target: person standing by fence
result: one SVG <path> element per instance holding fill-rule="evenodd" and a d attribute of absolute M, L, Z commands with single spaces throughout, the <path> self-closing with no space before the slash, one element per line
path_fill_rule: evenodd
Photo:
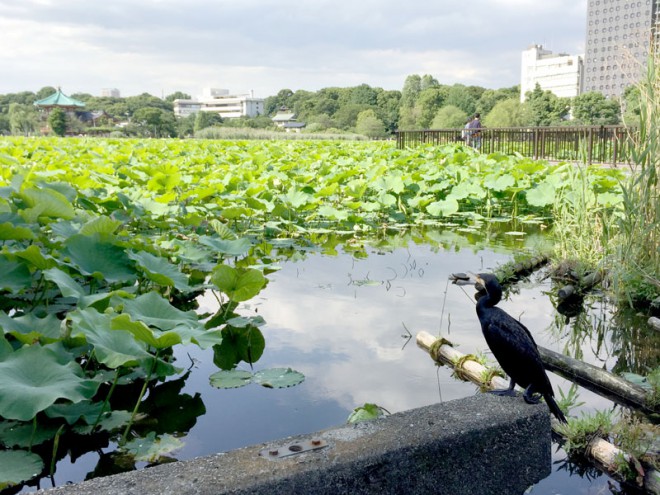
<path fill-rule="evenodd" d="M 478 150 L 480 150 L 481 146 L 481 129 L 482 127 L 480 119 L 480 114 L 476 113 L 471 121 L 469 122 L 468 127 L 471 130 L 468 132 L 469 140 L 468 144 L 472 146 Z"/>

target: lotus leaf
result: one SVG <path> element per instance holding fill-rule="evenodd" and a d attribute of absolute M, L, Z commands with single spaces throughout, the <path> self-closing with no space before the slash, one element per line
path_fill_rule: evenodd
<path fill-rule="evenodd" d="M 124 313 L 128 313 L 133 321 L 142 321 L 150 326 L 154 326 L 162 330 L 170 330 L 180 325 L 185 325 L 195 328 L 202 328 L 194 311 L 181 311 L 173 306 L 158 293 L 152 291 L 148 293 L 141 295 L 132 300 L 126 300 L 124 304 Z"/>
<path fill-rule="evenodd" d="M 84 418 L 87 423 L 90 424 L 90 417 L 92 424 L 101 413 L 103 409 L 103 403 L 99 402 L 83 401 L 76 403 L 70 403 L 54 404 L 45 410 L 45 414 L 50 418 L 62 418 L 70 425 L 75 424 L 79 419 Z"/>
<path fill-rule="evenodd" d="M 239 388 L 251 383 L 252 377 L 252 373 L 241 370 L 221 370 L 209 376 L 210 384 L 214 387 L 222 389 Z"/>
<path fill-rule="evenodd" d="M 85 291 L 81 285 L 73 279 L 70 275 L 58 268 L 52 268 L 44 271 L 43 272 L 44 277 L 48 280 L 55 283 L 64 297 L 71 297 L 79 299 L 85 295 Z"/>
<path fill-rule="evenodd" d="M 32 282 L 32 277 L 28 268 L 24 263 L 10 260 L 5 256 L 0 256 L 0 290 L 4 289 L 16 293 L 30 286 Z"/>
<path fill-rule="evenodd" d="M 11 318 L 4 312 L 0 310 L 0 329 L 4 330 L 4 334 L 10 334 L 19 341 L 24 344 L 31 344 L 38 341 L 45 343 L 49 343 L 57 341 L 61 339 L 60 326 L 60 321 L 53 315 L 48 315 L 43 318 L 39 318 L 31 313 L 26 314 L 23 316 Z"/>
<path fill-rule="evenodd" d="M 27 205 L 39 216 L 45 216 L 55 218 L 70 219 L 74 217 L 75 212 L 73 207 L 69 200 L 61 193 L 52 189 L 44 189 L 28 188 L 21 191 L 21 196 Z"/>
<path fill-rule="evenodd" d="M 385 415 L 385 410 L 376 404 L 370 403 L 365 403 L 364 405 L 359 407 L 355 408 L 349 416 L 347 420 L 348 423 L 355 423 L 377 419 Z"/>
<path fill-rule="evenodd" d="M 103 234 L 113 234 L 122 223 L 107 216 L 99 216 L 85 223 L 80 230 L 80 234 L 85 235 L 91 235 L 96 233 Z"/>
<path fill-rule="evenodd" d="M 122 314 L 112 319 L 112 328 L 116 331 L 126 331 L 131 333 L 137 340 L 157 349 L 164 349 L 172 347 L 182 342 L 181 335 L 175 330 L 171 330 L 163 332 L 159 330 L 154 330 L 141 321 L 133 321 L 129 314 Z"/>
<path fill-rule="evenodd" d="M 93 346 L 96 359 L 100 362 L 113 369 L 122 366 L 136 366 L 142 361 L 153 357 L 146 349 L 145 345 L 137 341 L 129 331 L 123 330 L 117 330 L 113 328 L 113 314 L 99 313 L 95 308 L 87 308 L 73 311 L 69 316 L 72 323 L 72 336 L 82 335 L 89 344 Z"/>
<path fill-rule="evenodd" d="M 553 204 L 555 199 L 556 189 L 555 185 L 549 182 L 542 182 L 532 189 L 527 191 L 526 196 L 527 203 L 532 206 L 544 207 Z"/>
<path fill-rule="evenodd" d="M 126 452 L 134 456 L 135 460 L 152 463 L 158 461 L 159 458 L 166 454 L 183 447 L 183 442 L 177 438 L 169 434 L 164 434 L 157 438 L 155 432 L 150 432 L 146 438 L 137 438 L 125 444 L 123 448 Z"/>
<path fill-rule="evenodd" d="M 92 380 L 84 379 L 82 370 L 76 362 L 60 363 L 57 354 L 51 349 L 35 345 L 21 348 L 6 356 L 0 364 L 0 416 L 5 418 L 26 421 L 30 420 L 39 412 L 49 407 L 59 399 L 65 399 L 75 403 L 93 397 L 99 385 Z M 34 365 L 39 362 L 39 366 Z"/>
<path fill-rule="evenodd" d="M 199 241 L 203 245 L 210 247 L 213 251 L 231 256 L 241 256 L 247 254 L 251 246 L 249 239 L 244 238 L 231 240 L 229 239 L 223 239 L 206 236 L 200 236 Z"/>
<path fill-rule="evenodd" d="M 0 451 L 0 490 L 13 486 L 37 476 L 43 469 L 44 465 L 42 459 L 36 454 L 20 450 L 15 450 L 11 451 Z"/>
<path fill-rule="evenodd" d="M 128 255 L 145 273 L 149 279 L 162 286 L 173 286 L 180 291 L 185 292 L 190 290 L 187 278 L 179 269 L 164 258 L 155 256 L 150 253 L 143 251 L 138 252 L 129 252 Z"/>
<path fill-rule="evenodd" d="M 79 424 L 74 427 L 74 431 L 79 434 L 88 435 L 99 430 L 108 432 L 122 428 L 131 421 L 132 417 L 131 412 L 122 410 L 116 410 L 102 413 L 100 419 L 96 416 L 85 416 L 84 418 L 88 425 L 81 425 Z M 94 429 L 94 422 L 95 424 L 98 418 L 98 422 Z"/>
<path fill-rule="evenodd" d="M 435 216 L 449 216 L 459 211 L 459 205 L 455 198 L 449 198 L 449 199 L 437 201 L 428 205 L 426 209 L 429 214 Z"/>
<path fill-rule="evenodd" d="M 266 283 L 265 278 L 261 271 L 252 268 L 248 269 L 237 268 L 222 264 L 214 269 L 211 276 L 211 282 L 229 297 L 233 301 L 239 302 L 248 300 L 257 295 Z"/>
<path fill-rule="evenodd" d="M 0 443 L 7 447 L 31 448 L 53 439 L 57 435 L 58 426 L 52 425 L 37 425 L 36 430 L 33 424 L 24 422 L 6 421 L 0 423 Z"/>
<path fill-rule="evenodd" d="M 106 236 L 102 237 L 98 234 L 87 236 L 80 234 L 67 238 L 64 253 L 70 257 L 72 263 L 80 269 L 81 273 L 112 282 L 127 282 L 134 281 L 137 277 L 124 249 L 110 241 Z"/>
<path fill-rule="evenodd" d="M 35 235 L 29 228 L 21 226 L 15 226 L 11 223 L 5 222 L 0 225 L 0 240 L 30 240 L 35 238 Z"/>
<path fill-rule="evenodd" d="M 290 368 L 273 368 L 255 372 L 253 379 L 254 383 L 261 385 L 267 388 L 286 388 L 298 385 L 303 382 L 305 378 L 303 374 Z"/>

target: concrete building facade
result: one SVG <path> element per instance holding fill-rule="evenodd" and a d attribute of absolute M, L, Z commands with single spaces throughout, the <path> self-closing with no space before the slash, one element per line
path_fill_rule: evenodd
<path fill-rule="evenodd" d="M 582 85 L 583 67 L 582 55 L 555 54 L 551 51 L 544 49 L 542 45 L 535 45 L 522 52 L 521 77 L 521 102 L 525 101 L 526 93 L 533 90 L 538 83 L 543 90 L 550 91 L 559 97 L 574 97 L 580 94 Z"/>
<path fill-rule="evenodd" d="M 252 92 L 249 94 L 231 95 L 228 89 L 212 88 L 205 88 L 200 96 L 196 99 L 178 99 L 173 102 L 175 116 L 184 117 L 199 112 L 199 111 L 217 113 L 223 118 L 255 117 L 264 114 L 264 99 L 260 98 L 255 98 Z"/>
<path fill-rule="evenodd" d="M 596 91 L 610 97 L 620 97 L 626 87 L 637 82 L 645 69 L 650 48 L 652 43 L 658 43 L 660 0 L 588 0 L 586 39 L 585 67 L 583 92 Z"/>
<path fill-rule="evenodd" d="M 199 112 L 202 106 L 202 105 L 199 101 L 190 99 L 175 99 L 173 102 L 173 110 L 176 117 L 186 117 L 192 114 Z"/>

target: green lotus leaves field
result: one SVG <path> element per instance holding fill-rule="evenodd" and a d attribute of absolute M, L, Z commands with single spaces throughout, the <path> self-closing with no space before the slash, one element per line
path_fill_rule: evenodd
<path fill-rule="evenodd" d="M 56 459 L 59 438 L 65 435 L 91 435 L 101 431 L 111 432 L 124 454 L 153 461 L 180 445 L 174 437 L 147 432 L 136 438 L 131 429 L 149 383 L 185 372 L 172 358 L 172 347 L 190 345 L 214 349 L 214 363 L 221 369 L 209 379 L 220 390 L 254 383 L 273 388 L 293 387 L 305 378 L 291 368 L 247 371 L 235 368 L 243 361 L 253 367 L 264 351 L 263 319 L 240 315 L 241 303 L 258 296 L 278 262 L 310 249 L 336 252 L 339 243 L 360 257 L 355 240 L 375 240 L 384 229 L 404 229 L 416 226 L 438 231 L 453 225 L 474 228 L 493 219 L 510 218 L 549 223 L 556 198 L 586 193 L 573 189 L 571 164 L 547 164 L 518 156 L 482 155 L 461 146 L 399 150 L 390 142 L 227 141 L 98 139 L 0 138 L 0 418 L 1 465 L 25 465 L 21 470 L 0 468 L 0 487 L 12 486 L 55 468 L 50 458 L 41 459 L 30 451 L 42 432 L 51 444 L 50 456 Z M 615 207 L 620 200 L 619 170 L 589 167 L 589 192 L 605 207 Z M 197 314 L 195 298 L 207 291 L 214 291 L 221 306 L 216 314 Z M 132 405 L 113 410 L 113 395 L 120 386 L 135 391 Z M 30 427 L 27 445 L 16 446 L 11 433 L 24 424 Z"/>

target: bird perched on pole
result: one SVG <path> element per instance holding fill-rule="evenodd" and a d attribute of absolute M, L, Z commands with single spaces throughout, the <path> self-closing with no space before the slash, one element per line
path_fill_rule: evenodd
<path fill-rule="evenodd" d="M 496 276 L 492 274 L 476 274 L 476 282 L 482 285 L 486 293 L 477 301 L 476 310 L 486 342 L 499 364 L 510 379 L 509 389 L 491 391 L 498 395 L 515 395 L 514 388 L 517 383 L 525 390 L 523 396 L 526 403 L 535 404 L 539 402 L 539 395 L 543 396 L 550 410 L 559 421 L 566 423 L 566 418 L 554 399 L 554 392 L 545 370 L 536 344 L 530 332 L 524 325 L 496 306 L 501 299 L 502 289 Z"/>

